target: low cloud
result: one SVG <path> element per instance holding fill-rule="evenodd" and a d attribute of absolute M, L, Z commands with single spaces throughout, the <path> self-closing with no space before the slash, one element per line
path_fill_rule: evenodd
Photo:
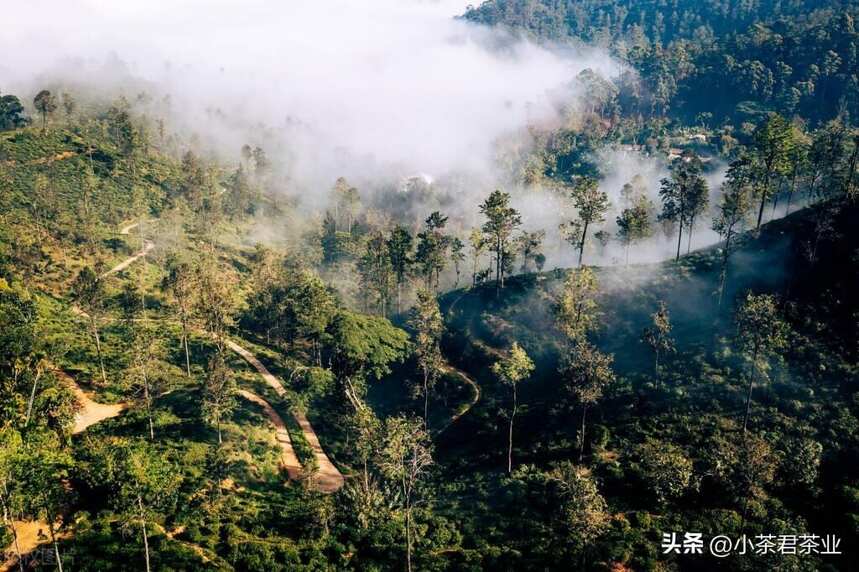
<path fill-rule="evenodd" d="M 0 68 L 0 89 L 11 92 L 13 87 L 38 88 L 32 77 L 121 88 L 123 80 L 132 77 L 149 85 L 157 95 L 170 94 L 174 119 L 205 138 L 213 139 L 235 155 L 244 142 L 267 144 L 271 157 L 289 166 L 290 176 L 310 188 L 344 175 L 356 178 L 463 171 L 485 174 L 491 170 L 491 146 L 499 136 L 553 116 L 557 94 L 580 72 L 588 67 L 612 76 L 619 66 L 600 49 L 545 48 L 496 30 L 454 19 L 466 7 L 463 1 L 374 0 L 370 2 L 327 0 L 281 2 L 273 0 L 180 0 L 167 3 L 148 0 L 34 0 L 5 8 L 9 23 L 0 40 L 0 51 L 16 55 Z"/>

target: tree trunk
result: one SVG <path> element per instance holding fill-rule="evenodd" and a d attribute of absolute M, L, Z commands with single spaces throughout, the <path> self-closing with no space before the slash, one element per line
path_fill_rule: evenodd
<path fill-rule="evenodd" d="M 57 566 L 57 570 L 60 572 L 63 572 L 62 561 L 54 529 L 54 521 L 53 516 L 50 511 L 47 511 L 48 521 L 48 525 L 50 536 L 54 549 Z"/>
<path fill-rule="evenodd" d="M 401 288 L 402 282 L 399 278 L 397 281 L 397 289 L 396 293 L 397 297 L 397 306 L 396 304 L 398 316 L 401 312 Z"/>
<path fill-rule="evenodd" d="M 28 406 L 25 419 L 25 427 L 28 425 L 31 417 L 38 382 L 41 376 L 41 370 L 39 370 L 36 375 L 34 379 L 28 403 Z"/>
<path fill-rule="evenodd" d="M 513 437 L 514 420 L 517 410 L 518 403 L 517 402 L 517 392 L 516 385 L 514 382 L 513 387 L 513 408 L 512 408 L 509 426 L 508 443 L 508 474 L 512 472 L 512 459 Z"/>
<path fill-rule="evenodd" d="M 187 320 L 185 316 L 183 310 L 182 317 L 183 343 L 185 356 L 186 367 L 186 371 L 187 377 L 191 378 L 190 359 L 190 355 L 188 339 Z"/>
<path fill-rule="evenodd" d="M 13 539 L 13 546 L 14 546 L 17 558 L 19 572 L 24 572 L 22 557 L 17 532 L 13 520 L 13 515 L 11 515 L 6 500 L 6 496 L 8 493 L 5 481 L 3 485 L 4 493 L 0 499 L 2 500 L 4 521 L 7 522 L 12 533 Z"/>
<path fill-rule="evenodd" d="M 500 236 L 496 236 L 496 285 L 498 290 L 503 287 L 502 264 L 503 249 Z"/>
<path fill-rule="evenodd" d="M 425 427 L 429 428 L 428 427 L 428 371 L 426 367 L 423 368 L 423 383 L 424 405 L 424 415 Z"/>
<path fill-rule="evenodd" d="M 747 396 L 744 420 L 743 425 L 743 433 L 747 432 L 748 421 L 750 416 L 752 392 L 757 372 L 757 365 L 758 349 L 756 348 L 753 355 L 753 372 L 750 379 Z"/>
<path fill-rule="evenodd" d="M 407 491 L 406 496 L 406 533 L 407 555 L 407 572 L 412 572 L 412 549 L 411 526 L 411 508 L 410 495 Z"/>
<path fill-rule="evenodd" d="M 692 236 L 694 225 L 694 220 L 693 218 L 690 222 L 688 231 L 687 242 L 687 253 L 688 255 L 691 251 L 691 244 Z"/>
<path fill-rule="evenodd" d="M 726 237 L 722 260 L 722 268 L 720 278 L 719 292 L 717 305 L 717 309 L 721 309 L 724 296 L 724 290 L 726 289 L 727 281 L 728 266 L 730 254 L 730 244 L 733 233 L 729 227 Z"/>
<path fill-rule="evenodd" d="M 768 193 L 770 178 L 769 169 L 765 179 L 764 186 L 761 193 L 761 201 L 758 214 L 756 228 L 759 229 L 761 225 L 765 205 L 768 198 Z"/>
<path fill-rule="evenodd" d="M 579 463 L 582 463 L 584 454 L 585 441 L 586 421 L 587 405 L 583 405 L 582 416 L 581 434 L 580 441 L 580 446 Z"/>
<path fill-rule="evenodd" d="M 680 252 L 681 248 L 682 234 L 683 226 L 683 222 L 682 217 L 680 220 L 677 247 L 676 257 L 675 260 L 679 260 Z"/>
<path fill-rule="evenodd" d="M 90 317 L 91 325 L 96 345 L 97 355 L 99 362 L 101 375 L 103 384 L 107 386 L 106 375 L 101 347 L 100 337 L 94 315 Z"/>
<path fill-rule="evenodd" d="M 857 160 L 859 157 L 859 135 L 854 138 L 854 147 L 848 165 L 848 176 L 845 184 L 844 193 L 849 197 L 853 194 L 853 190 Z"/>
<path fill-rule="evenodd" d="M 582 267 L 583 256 L 583 252 L 586 242 L 587 234 L 589 223 L 586 221 L 583 229 L 582 238 L 579 247 L 578 267 Z"/>
<path fill-rule="evenodd" d="M 151 397 L 149 389 L 148 380 L 144 369 L 143 373 L 144 391 L 144 398 L 146 405 L 148 421 L 149 430 L 150 434 L 150 439 L 154 441 L 154 429 L 152 417 L 151 404 Z"/>
<path fill-rule="evenodd" d="M 144 544 L 145 562 L 145 568 L 147 572 L 150 572 L 150 561 L 149 552 L 148 537 L 146 529 L 146 524 L 142 501 L 142 499 L 139 494 L 137 498 L 141 522 L 141 527 Z"/>

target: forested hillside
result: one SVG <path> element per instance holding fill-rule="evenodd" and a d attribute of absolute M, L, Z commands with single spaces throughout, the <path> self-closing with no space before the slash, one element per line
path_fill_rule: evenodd
<path fill-rule="evenodd" d="M 681 116 L 689 123 L 707 126 L 743 123 L 772 110 L 787 115 L 795 113 L 812 122 L 827 121 L 840 114 L 858 115 L 857 52 L 856 5 L 823 1 L 791 2 L 699 2 L 694 0 L 674 2 L 568 2 L 491 0 L 464 14 L 469 21 L 506 25 L 557 42 L 571 38 L 610 45 L 613 51 L 640 74 L 640 81 L 621 86 L 621 99 L 625 112 Z"/>
<path fill-rule="evenodd" d="M 382 116 L 368 148 L 336 146 L 307 110 L 248 73 L 237 90 L 224 63 L 202 92 L 180 93 L 182 83 L 135 78 L 145 67 L 113 53 L 93 81 L 37 72 L 0 97 L 0 504 L 4 570 L 110 570 L 503 571 L 855 570 L 859 557 L 859 153 L 854 5 L 818 0 L 783 2 L 488 1 L 464 14 L 480 31 L 450 17 L 441 25 L 419 11 L 422 33 L 448 31 L 434 73 L 479 48 L 481 67 L 501 66 L 499 93 L 528 73 L 518 66 L 568 64 L 572 42 L 611 52 L 616 76 L 589 67 L 534 98 L 519 124 L 515 89 L 498 109 L 502 131 L 480 114 L 477 130 L 492 131 L 489 159 L 481 157 L 473 125 L 461 125 L 474 156 L 430 174 L 366 150 L 388 136 L 396 148 L 420 139 L 417 155 L 433 164 L 454 144 L 416 119 L 390 133 Z M 406 82 L 384 85 L 391 102 L 412 97 L 433 117 L 436 105 L 452 109 L 440 82 L 425 94 Z M 326 99 L 320 107 L 353 137 L 349 105 L 333 109 Z M 253 90 L 270 95 L 270 122 L 257 119 Z M 389 58 L 388 37 L 370 67 L 395 66 L 408 50 Z M 205 98 L 233 88 L 242 96 L 238 107 Z M 335 49 L 342 74 L 367 62 Z M 466 93 L 466 108 L 491 107 L 482 91 Z M 360 78 L 356 98 L 377 96 Z M 194 22 L 182 20 L 182 39 L 194 37 Z M 533 43 L 512 39 L 509 30 L 532 37 Z M 297 81 L 283 68 L 283 85 Z"/>

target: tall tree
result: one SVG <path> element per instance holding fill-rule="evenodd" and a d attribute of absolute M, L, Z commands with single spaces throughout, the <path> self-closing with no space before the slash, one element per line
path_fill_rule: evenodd
<path fill-rule="evenodd" d="M 722 192 L 716 215 L 713 220 L 712 227 L 723 240 L 723 246 L 721 251 L 720 270 L 718 293 L 718 307 L 721 308 L 727 283 L 730 257 L 736 247 L 734 239 L 738 233 L 742 231 L 749 217 L 749 213 L 752 207 L 752 197 L 753 175 L 750 171 L 750 160 L 745 157 L 740 157 L 729 166 L 725 181 L 722 186 Z"/>
<path fill-rule="evenodd" d="M 709 204 L 709 189 L 705 179 L 698 178 L 692 188 L 689 196 L 687 246 L 687 255 L 691 250 L 692 236 L 698 217 L 707 211 Z"/>
<path fill-rule="evenodd" d="M 375 298 L 376 305 L 379 315 L 384 316 L 388 314 L 391 286 L 395 278 L 386 240 L 380 231 L 374 231 L 366 242 L 366 251 L 359 261 L 358 266 L 365 298 Z"/>
<path fill-rule="evenodd" d="M 652 220 L 653 207 L 652 202 L 644 195 L 630 199 L 630 205 L 622 210 L 616 221 L 618 228 L 618 236 L 625 249 L 625 261 L 628 266 L 630 246 L 649 237 L 652 233 Z"/>
<path fill-rule="evenodd" d="M 562 358 L 559 370 L 562 381 L 570 392 L 582 406 L 582 421 L 579 439 L 580 449 L 578 462 L 582 462 L 584 455 L 586 428 L 586 418 L 588 409 L 600 400 L 605 390 L 615 379 L 615 375 L 612 369 L 613 357 L 601 352 L 586 340 L 581 340 L 571 348 L 567 352 Z"/>
<path fill-rule="evenodd" d="M 392 230 L 390 238 L 387 241 L 387 245 L 388 255 L 392 269 L 394 273 L 396 286 L 396 309 L 398 315 L 401 311 L 401 306 L 402 288 L 405 283 L 411 268 L 413 262 L 412 258 L 413 238 L 409 230 L 402 226 L 398 225 Z"/>
<path fill-rule="evenodd" d="M 424 422 L 428 427 L 428 401 L 429 395 L 440 375 L 443 364 L 443 358 L 440 345 L 444 327 L 443 319 L 435 295 L 428 291 L 422 290 L 418 292 L 417 305 L 413 308 L 409 326 L 415 330 L 414 350 L 418 366 L 422 376 L 422 383 L 418 392 L 423 398 L 423 416 Z"/>
<path fill-rule="evenodd" d="M 455 279 L 454 288 L 458 288 L 461 274 L 461 265 L 465 258 L 464 249 L 465 245 L 461 239 L 457 237 L 452 237 L 450 241 L 450 258 L 454 265 L 455 274 L 456 278 Z"/>
<path fill-rule="evenodd" d="M 674 340 L 671 335 L 672 327 L 668 310 L 664 302 L 660 301 L 658 310 L 651 315 L 652 325 L 645 328 L 642 337 L 642 341 L 649 347 L 654 354 L 654 372 L 657 379 L 657 384 L 659 379 L 660 357 L 664 355 L 675 351 L 675 345 Z"/>
<path fill-rule="evenodd" d="M 234 308 L 234 290 L 235 280 L 233 275 L 218 267 L 213 257 L 204 257 L 196 269 L 197 296 L 195 298 L 195 309 L 202 322 L 206 332 L 212 335 L 219 350 L 223 350 L 226 339 L 227 330 L 232 325 Z"/>
<path fill-rule="evenodd" d="M 492 372 L 502 383 L 511 387 L 512 393 L 512 406 L 509 418 L 507 468 L 508 473 L 512 473 L 512 460 L 514 420 L 518 407 L 518 397 L 517 392 L 518 384 L 528 378 L 534 370 L 534 364 L 525 351 L 515 341 L 510 349 L 509 353 L 492 365 Z"/>
<path fill-rule="evenodd" d="M 495 254 L 496 289 L 500 290 L 503 286 L 506 258 L 509 260 L 512 234 L 517 227 L 521 225 L 521 216 L 518 211 L 510 206 L 510 195 L 499 190 L 495 190 L 490 195 L 480 206 L 480 210 L 487 220 L 481 228 L 486 240 L 489 250 Z"/>
<path fill-rule="evenodd" d="M 595 327 L 599 311 L 597 300 L 598 290 L 598 283 L 595 273 L 588 267 L 583 267 L 578 269 L 570 271 L 566 279 L 561 293 L 555 305 L 555 318 L 557 326 L 566 337 L 568 342 L 573 344 L 585 339 L 587 333 Z"/>
<path fill-rule="evenodd" d="M 128 379 L 131 383 L 135 398 L 140 401 L 145 409 L 148 422 L 149 439 L 154 441 L 154 403 L 157 383 L 160 379 L 153 365 L 158 359 L 163 358 L 163 343 L 154 329 L 144 322 L 139 321 L 138 314 L 129 313 L 126 328 L 126 342 L 132 359 L 128 371 Z"/>
<path fill-rule="evenodd" d="M 84 267 L 78 274 L 72 285 L 72 296 L 75 302 L 85 314 L 89 322 L 98 357 L 102 383 L 107 383 L 101 344 L 98 322 L 102 315 L 105 295 L 103 285 L 95 271 L 89 267 Z"/>
<path fill-rule="evenodd" d="M 517 249 L 522 258 L 521 273 L 529 273 L 531 262 L 539 269 L 542 267 L 542 263 L 546 260 L 541 251 L 543 241 L 545 237 L 545 231 L 540 230 L 532 232 L 523 232 L 517 239 Z"/>
<path fill-rule="evenodd" d="M 478 268 L 481 256 L 486 252 L 487 246 L 486 240 L 480 229 L 474 228 L 469 235 L 469 244 L 471 252 L 472 264 L 472 287 L 477 286 L 478 272 Z"/>
<path fill-rule="evenodd" d="M 450 243 L 450 238 L 442 233 L 449 219 L 438 211 L 434 211 L 425 221 L 424 230 L 417 234 L 418 242 L 415 257 L 415 261 L 425 281 L 425 289 L 438 288 L 440 275 L 446 265 L 446 258 Z"/>
<path fill-rule="evenodd" d="M 206 375 L 204 382 L 201 408 L 203 419 L 216 428 L 218 445 L 222 446 L 222 421 L 235 409 L 237 389 L 234 376 L 224 361 L 222 355 L 218 352 L 211 357 L 208 363 Z"/>
<path fill-rule="evenodd" d="M 162 289 L 169 293 L 175 302 L 181 328 L 181 342 L 185 357 L 186 375 L 191 376 L 189 338 L 190 321 L 193 315 L 197 285 L 196 281 L 197 276 L 192 266 L 186 262 L 181 262 L 174 258 L 169 258 L 167 265 L 167 273 L 162 282 Z"/>
<path fill-rule="evenodd" d="M 771 358 L 786 347 L 789 330 L 788 326 L 781 316 L 777 300 L 773 295 L 756 295 L 749 292 L 737 312 L 736 319 L 739 347 L 751 366 L 743 425 L 743 432 L 747 431 L 751 408 L 751 401 L 754 384 L 768 372 Z"/>
<path fill-rule="evenodd" d="M 788 192 L 786 208 L 786 215 L 790 214 L 791 204 L 800 180 L 808 170 L 809 164 L 810 138 L 808 134 L 799 126 L 793 124 L 793 138 L 795 143 L 789 155 L 790 170 L 788 184 Z"/>
<path fill-rule="evenodd" d="M 326 348 L 330 358 L 331 369 L 342 388 L 343 393 L 354 408 L 356 403 L 365 396 L 367 377 L 379 379 L 390 372 L 391 365 L 396 362 L 402 362 L 410 348 L 407 332 L 395 327 L 385 318 L 358 314 L 341 309 L 332 319 L 325 332 Z"/>
<path fill-rule="evenodd" d="M 42 90 L 34 97 L 34 108 L 42 115 L 43 125 L 43 131 L 46 130 L 48 116 L 52 114 L 57 108 L 57 104 L 55 96 L 48 90 Z"/>
<path fill-rule="evenodd" d="M 346 224 L 346 232 L 351 234 L 354 220 L 360 208 L 360 196 L 357 188 L 353 187 L 345 178 L 341 177 L 336 180 L 333 191 L 335 206 L 335 218 L 337 226 L 337 230 L 341 230 L 341 220 L 345 218 Z"/>
<path fill-rule="evenodd" d="M 755 163 L 759 172 L 757 189 L 757 193 L 760 199 L 760 205 L 757 218 L 757 229 L 761 225 L 765 205 L 773 193 L 773 181 L 774 177 L 787 174 L 790 169 L 790 161 L 796 142 L 793 126 L 779 114 L 772 114 L 756 128 L 754 135 L 754 141 Z"/>
<path fill-rule="evenodd" d="M 22 465 L 20 457 L 24 454 L 25 448 L 21 434 L 12 427 L 5 427 L 0 430 L 0 510 L 2 510 L 4 523 L 9 529 L 12 535 L 12 546 L 17 560 L 19 572 L 24 572 L 24 561 L 22 557 L 21 545 L 15 520 L 9 516 L 20 513 L 23 499 L 16 485 L 15 470 Z"/>
<path fill-rule="evenodd" d="M 564 524 L 569 533 L 569 538 L 579 550 L 586 548 L 609 529 L 611 518 L 606 501 L 600 493 L 591 471 L 584 467 L 575 465 L 568 461 L 564 461 L 548 473 L 548 480 L 554 486 Z"/>
<path fill-rule="evenodd" d="M 606 193 L 599 190 L 599 183 L 595 178 L 585 177 L 578 181 L 571 192 L 571 196 L 576 209 L 578 218 L 576 227 L 581 229 L 581 234 L 578 243 L 579 254 L 578 265 L 582 265 L 584 251 L 590 226 L 603 221 L 605 215 L 610 207 L 610 203 Z"/>
<path fill-rule="evenodd" d="M 663 203 L 663 211 L 659 216 L 659 220 L 668 221 L 677 225 L 678 229 L 678 237 L 676 257 L 679 261 L 683 230 L 694 217 L 693 213 L 700 212 L 700 203 L 701 197 L 706 197 L 706 183 L 701 175 L 701 161 L 693 152 L 684 152 L 683 156 L 675 161 L 671 168 L 671 177 L 662 180 L 659 193 Z"/>
<path fill-rule="evenodd" d="M 67 92 L 61 92 L 61 100 L 64 111 L 67 119 L 71 119 L 71 118 L 77 107 L 77 101 L 71 93 Z"/>
<path fill-rule="evenodd" d="M 406 570 L 412 572 L 412 558 L 414 538 L 413 525 L 413 512 L 422 481 L 427 478 L 429 468 L 433 463 L 430 437 L 424 425 L 420 420 L 403 417 L 391 417 L 385 421 L 383 445 L 380 456 L 380 470 L 399 489 L 402 509 L 405 517 L 404 529 L 406 544 Z"/>
<path fill-rule="evenodd" d="M 856 181 L 857 166 L 859 166 L 859 129 L 854 129 L 850 137 L 851 141 L 852 147 L 846 167 L 846 173 L 844 177 L 844 188 L 843 192 L 846 197 L 854 202 L 857 196 Z"/>

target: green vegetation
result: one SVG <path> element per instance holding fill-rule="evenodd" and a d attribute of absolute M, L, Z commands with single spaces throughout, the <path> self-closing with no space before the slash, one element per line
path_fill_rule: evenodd
<path fill-rule="evenodd" d="M 524 30 L 540 40 L 602 42 L 637 71 L 606 80 L 591 69 L 570 80 L 584 104 L 559 107 L 559 122 L 530 126 L 523 140 L 497 142 L 504 184 L 478 189 L 462 213 L 461 182 L 409 180 L 406 190 L 333 176 L 323 189 L 293 189 L 281 152 L 254 141 L 226 153 L 164 123 L 149 93 L 104 102 L 103 95 L 52 83 L 34 94 L 0 95 L 0 504 L 4 516 L 0 537 L 22 571 L 37 544 L 52 551 L 59 570 L 238 570 L 851 570 L 859 540 L 859 218 L 855 7 L 815 0 L 784 3 L 492 0 L 468 11 L 464 18 Z M 844 555 L 736 553 L 724 559 L 662 550 L 663 535 L 685 531 L 713 535 L 836 534 Z M 599 153 L 609 147 L 666 160 L 666 178 L 649 185 L 640 173 L 609 194 Z M 548 228 L 528 201 L 544 191 L 551 199 L 560 228 Z M 693 251 L 692 239 L 710 227 L 719 243 Z M 623 258 L 599 267 L 615 240 Z M 662 235 L 671 249 L 655 256 L 652 247 Z M 37 523 L 46 538 L 26 534 Z M 311 190 L 319 201 L 300 201 Z"/>

